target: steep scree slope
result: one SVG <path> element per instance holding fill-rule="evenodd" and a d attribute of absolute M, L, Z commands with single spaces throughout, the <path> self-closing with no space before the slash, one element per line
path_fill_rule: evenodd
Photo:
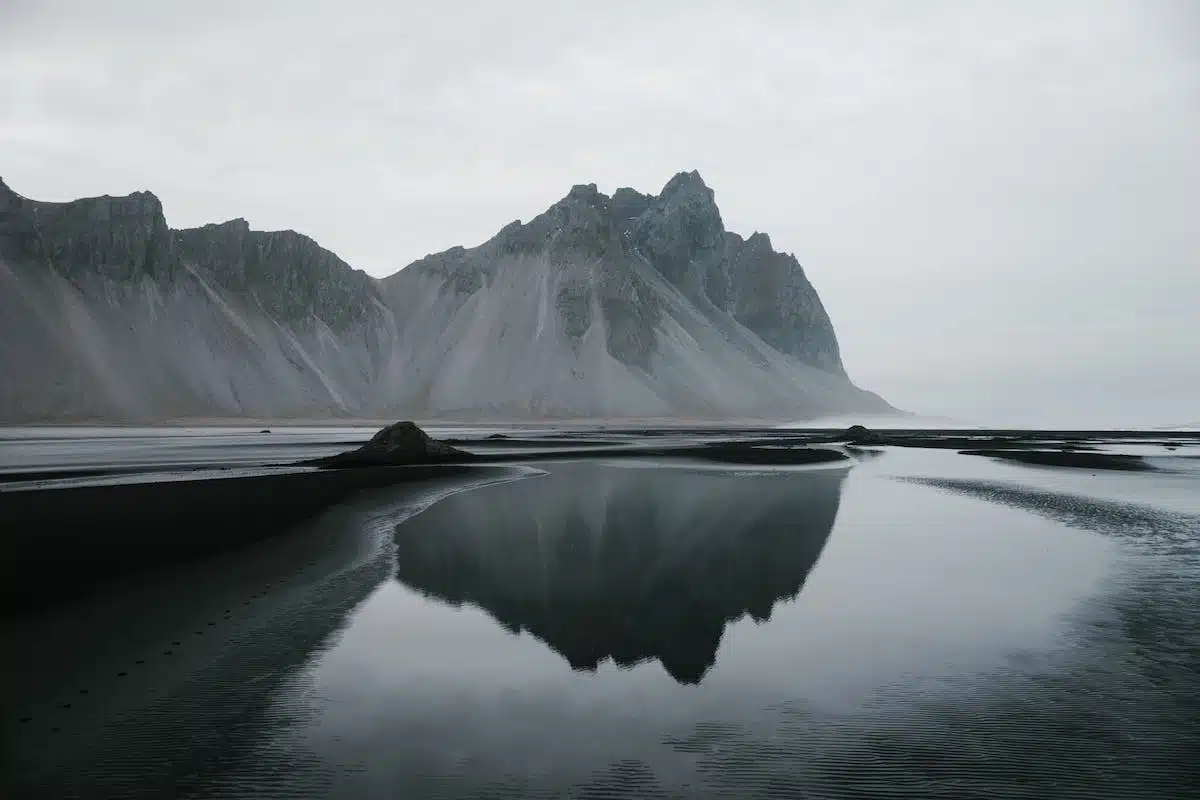
<path fill-rule="evenodd" d="M 844 372 L 832 324 L 795 257 L 775 252 L 764 233 L 744 238 L 725 230 L 711 191 L 695 172 L 678 174 L 656 197 L 621 188 L 610 198 L 591 185 L 579 186 L 533 221 L 511 223 L 485 244 L 427 256 L 384 280 L 371 279 L 300 233 L 252 231 L 243 219 L 186 230 L 169 230 L 159 200 L 148 192 L 56 203 L 29 201 L 0 182 L 0 422 L 76 419 L 137 420 L 195 417 L 405 416 L 410 417 L 760 417 L 788 419 L 825 413 L 890 410 L 881 399 L 852 385 Z"/>

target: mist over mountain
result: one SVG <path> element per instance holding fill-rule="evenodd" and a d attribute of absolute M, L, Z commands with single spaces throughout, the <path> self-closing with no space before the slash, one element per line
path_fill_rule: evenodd
<path fill-rule="evenodd" d="M 620 188 L 609 198 L 591 185 L 579 185 L 537 218 L 508 225 L 483 245 L 433 254 L 380 281 L 355 270 L 302 233 L 253 231 L 244 219 L 183 230 L 169 229 L 159 199 L 147 192 L 52 203 L 28 200 L 0 182 L 0 420 L 9 422 L 70 419 L 142 420 L 209 417 L 577 417 L 802 418 L 834 413 L 886 413 L 892 409 L 878 396 L 855 387 L 846 375 L 831 321 L 795 257 L 775 251 L 765 233 L 742 237 L 725 230 L 711 189 L 693 172 L 676 174 L 657 196 Z"/>

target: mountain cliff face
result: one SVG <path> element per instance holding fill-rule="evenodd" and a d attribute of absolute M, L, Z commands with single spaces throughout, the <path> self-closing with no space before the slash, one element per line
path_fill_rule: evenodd
<path fill-rule="evenodd" d="M 823 413 L 889 410 L 879 397 L 855 388 L 845 375 L 831 322 L 795 258 L 775 252 L 765 234 L 744 238 L 725 231 L 711 191 L 696 173 L 680 173 L 656 197 L 621 188 L 610 198 L 591 185 L 577 187 L 535 220 L 511 223 L 485 244 L 431 255 L 380 281 L 357 271 L 301 233 L 252 231 L 243 219 L 186 230 L 169 230 L 158 199 L 147 192 L 53 204 L 28 200 L 0 183 L 0 418 L 7 422 L 75 418 L 138 420 L 180 417 L 462 416 L 503 418 L 556 417 L 804 417 Z"/>
<path fill-rule="evenodd" d="M 192 231 L 170 231 L 158 200 L 146 192 L 122 198 L 100 197 L 59 204 L 29 201 L 0 184 L 0 415 L 2 421 L 74 419 L 144 420 L 177 417 L 295 416 L 364 413 L 395 324 L 372 279 L 352 269 L 307 238 L 292 232 L 256 233 L 239 221 Z"/>

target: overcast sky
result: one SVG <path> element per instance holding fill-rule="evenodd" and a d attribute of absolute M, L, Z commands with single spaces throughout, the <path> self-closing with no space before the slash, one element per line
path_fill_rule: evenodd
<path fill-rule="evenodd" d="M 698 169 L 712 188 L 730 230 L 762 230 L 802 261 L 834 320 L 850 375 L 901 407 L 973 421 L 1060 424 L 1200 424 L 1200 2 L 1193 0 L 926 0 L 702 3 L 691 0 L 374 3 L 0 0 L 0 175 L 20 193 L 47 201 L 149 188 L 161 198 L 174 228 L 245 216 L 255 228 L 301 230 L 370 274 L 385 275 L 430 252 L 482 242 L 510 220 L 532 218 L 578 182 L 655 191 L 676 171 Z"/>

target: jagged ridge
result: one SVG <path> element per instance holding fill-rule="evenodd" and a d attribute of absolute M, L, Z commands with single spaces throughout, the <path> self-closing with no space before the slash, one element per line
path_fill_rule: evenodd
<path fill-rule="evenodd" d="M 253 232 L 245 219 L 172 232 L 155 197 L 147 192 L 58 203 L 31 202 L 0 183 L 0 366 L 14 378 L 0 387 L 0 417 L 10 420 L 82 417 L 399 415 L 414 416 L 797 416 L 834 411 L 887 410 L 886 403 L 848 383 L 830 320 L 795 257 L 775 252 L 764 233 L 745 238 L 725 231 L 711 191 L 695 172 L 678 174 L 656 197 L 621 188 L 610 197 L 582 184 L 529 223 L 514 222 L 478 248 L 455 248 L 426 257 L 382 281 L 373 280 L 296 231 Z"/>

